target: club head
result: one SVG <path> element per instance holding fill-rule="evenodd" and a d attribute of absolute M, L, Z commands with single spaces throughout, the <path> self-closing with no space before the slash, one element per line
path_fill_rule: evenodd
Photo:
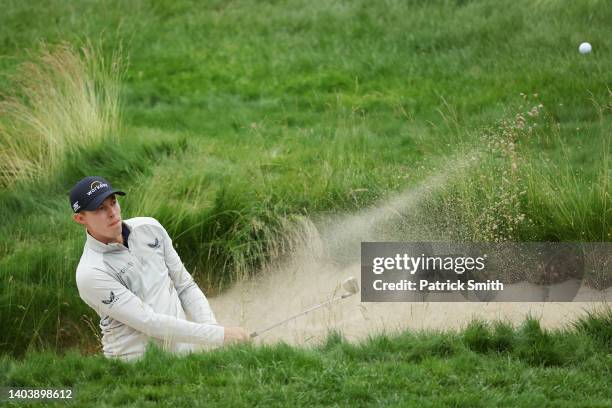
<path fill-rule="evenodd" d="M 352 277 L 347 278 L 342 284 L 343 289 L 346 291 L 346 294 L 342 296 L 345 297 L 350 296 L 359 292 L 359 284 L 356 278 Z"/>

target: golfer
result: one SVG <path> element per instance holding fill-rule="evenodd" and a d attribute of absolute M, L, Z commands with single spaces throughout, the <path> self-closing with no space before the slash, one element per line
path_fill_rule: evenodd
<path fill-rule="evenodd" d="M 115 189 L 102 177 L 86 177 L 79 181 L 70 192 L 70 198 L 74 220 L 86 228 L 86 240 L 83 253 L 76 271 L 76 280 L 80 297 L 99 314 L 104 356 L 130 360 L 142 356 L 149 342 L 154 342 L 167 350 L 181 354 L 201 349 L 206 345 L 215 346 L 248 339 L 247 331 L 239 327 L 223 327 L 218 324 L 205 296 L 185 268 L 173 246 L 171 239 L 162 225 L 154 218 L 140 217 L 122 220 L 120 206 L 116 196 L 126 194 Z"/>

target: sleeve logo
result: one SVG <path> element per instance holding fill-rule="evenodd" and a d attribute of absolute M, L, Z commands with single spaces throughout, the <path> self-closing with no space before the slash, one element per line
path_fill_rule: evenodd
<path fill-rule="evenodd" d="M 109 299 L 103 299 L 101 300 L 104 304 L 109 306 L 110 308 L 118 299 L 118 298 L 114 293 L 113 291 L 110 291 L 110 294 Z"/>
<path fill-rule="evenodd" d="M 160 243 L 158 239 L 159 238 L 155 238 L 155 241 L 152 243 L 147 243 L 147 245 L 151 248 L 156 249 L 160 247 Z"/>

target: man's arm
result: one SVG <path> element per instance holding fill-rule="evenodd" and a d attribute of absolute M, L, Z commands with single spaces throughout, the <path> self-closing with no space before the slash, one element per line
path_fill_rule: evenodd
<path fill-rule="evenodd" d="M 196 323 L 157 313 L 118 281 L 102 270 L 94 269 L 77 274 L 77 284 L 81 298 L 101 315 L 107 315 L 149 336 L 167 341 L 214 345 L 220 345 L 235 333 L 233 328 L 227 328 L 229 333 L 225 333 L 225 328 L 216 324 Z"/>
<path fill-rule="evenodd" d="M 195 322 L 211 324 L 217 324 L 215 317 L 207 299 L 204 294 L 195 282 L 184 266 L 178 254 L 172 244 L 172 240 L 166 231 L 162 226 L 164 238 L 163 245 L 164 245 L 165 261 L 168 268 L 170 277 L 174 283 L 176 289 L 184 309 L 191 317 Z"/>

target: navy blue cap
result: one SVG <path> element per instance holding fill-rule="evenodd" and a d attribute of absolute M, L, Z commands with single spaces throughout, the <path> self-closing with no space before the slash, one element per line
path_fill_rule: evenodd
<path fill-rule="evenodd" d="M 102 177 L 94 176 L 82 178 L 73 188 L 70 193 L 70 200 L 73 212 L 77 213 L 84 210 L 87 211 L 92 211 L 98 208 L 107 197 L 113 194 L 124 195 L 126 194 L 124 192 L 113 189 L 110 183 Z"/>

